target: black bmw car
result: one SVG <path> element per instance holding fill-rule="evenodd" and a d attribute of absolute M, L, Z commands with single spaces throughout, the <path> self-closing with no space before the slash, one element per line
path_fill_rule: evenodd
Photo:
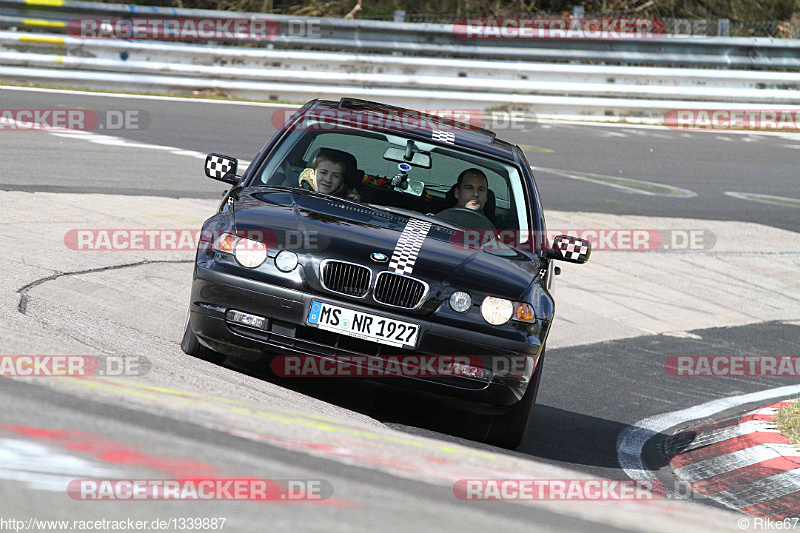
<path fill-rule="evenodd" d="M 589 259 L 590 243 L 564 235 L 547 242 L 544 216 L 531 170 L 520 148 L 497 139 L 493 131 L 415 111 L 349 98 L 337 102 L 314 100 L 292 115 L 239 177 L 236 159 L 211 153 L 206 160 L 206 175 L 232 185 L 215 215 L 205 222 L 197 251 L 188 317 L 181 348 L 189 355 L 220 363 L 227 357 L 271 362 L 273 370 L 288 376 L 293 368 L 327 375 L 322 368 L 333 369 L 337 375 L 359 375 L 445 397 L 455 408 L 476 412 L 486 421 L 486 442 L 514 449 L 522 440 L 542 375 L 546 340 L 555 313 L 551 288 L 555 259 L 581 263 Z"/>

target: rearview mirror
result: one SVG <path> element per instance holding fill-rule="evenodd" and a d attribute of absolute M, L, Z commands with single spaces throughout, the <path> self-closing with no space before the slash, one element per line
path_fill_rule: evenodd
<path fill-rule="evenodd" d="M 429 169 L 431 168 L 431 158 L 428 153 L 414 152 L 411 155 L 411 159 L 406 159 L 406 154 L 407 150 L 396 148 L 388 148 L 384 154 L 384 159 L 401 163 L 406 163 L 413 166 Z"/>
<path fill-rule="evenodd" d="M 553 240 L 553 245 L 547 251 L 547 257 L 553 259 L 582 264 L 588 261 L 591 251 L 591 243 L 586 240 L 566 235 L 556 235 Z"/>
<path fill-rule="evenodd" d="M 238 163 L 237 159 L 229 157 L 224 155 L 211 153 L 207 156 L 205 162 L 205 173 L 207 177 L 220 181 L 232 184 L 237 184 L 239 180 L 236 174 Z"/>

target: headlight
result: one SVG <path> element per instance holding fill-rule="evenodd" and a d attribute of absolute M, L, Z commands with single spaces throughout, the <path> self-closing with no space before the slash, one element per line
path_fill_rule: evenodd
<path fill-rule="evenodd" d="M 487 296 L 481 305 L 481 313 L 484 319 L 489 323 L 493 325 L 502 325 L 509 321 L 514 313 L 514 306 L 511 301 L 495 297 Z"/>
<path fill-rule="evenodd" d="M 295 269 L 298 263 L 298 258 L 295 252 L 287 250 L 281 250 L 275 258 L 275 264 L 277 268 L 283 272 L 289 272 Z"/>
<path fill-rule="evenodd" d="M 233 255 L 239 264 L 247 268 L 255 268 L 261 265 L 267 259 L 267 248 L 265 244 L 261 242 L 236 236 L 230 233 L 223 233 L 213 242 L 212 249 L 215 251 Z"/>
<path fill-rule="evenodd" d="M 449 302 L 452 309 L 459 313 L 463 313 L 469 310 L 472 305 L 472 300 L 471 296 L 467 293 L 462 291 L 455 291 L 451 296 Z"/>
<path fill-rule="evenodd" d="M 267 259 L 267 248 L 263 243 L 244 238 L 240 238 L 234 246 L 234 256 L 241 265 L 248 268 L 255 268 L 261 265 Z"/>

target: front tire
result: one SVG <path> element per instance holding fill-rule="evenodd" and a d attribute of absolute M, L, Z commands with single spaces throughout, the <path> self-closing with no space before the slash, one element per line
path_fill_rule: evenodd
<path fill-rule="evenodd" d="M 181 350 L 188 355 L 216 364 L 221 364 L 225 361 L 226 356 L 210 349 L 200 343 L 197 337 L 191 328 L 188 315 L 187 317 L 184 334 L 181 343 Z"/>
<path fill-rule="evenodd" d="M 489 430 L 485 442 L 492 445 L 508 449 L 516 449 L 521 443 L 529 423 L 531 412 L 537 398 L 543 368 L 544 356 L 544 347 L 537 362 L 531 382 L 521 400 L 505 413 L 494 416 L 491 420 Z"/>

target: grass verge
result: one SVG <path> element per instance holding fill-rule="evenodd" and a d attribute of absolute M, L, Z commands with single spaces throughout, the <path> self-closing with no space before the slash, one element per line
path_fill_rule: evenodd
<path fill-rule="evenodd" d="M 785 405 L 779 409 L 776 417 L 779 430 L 796 445 L 800 446 L 800 400 L 794 403 Z"/>

